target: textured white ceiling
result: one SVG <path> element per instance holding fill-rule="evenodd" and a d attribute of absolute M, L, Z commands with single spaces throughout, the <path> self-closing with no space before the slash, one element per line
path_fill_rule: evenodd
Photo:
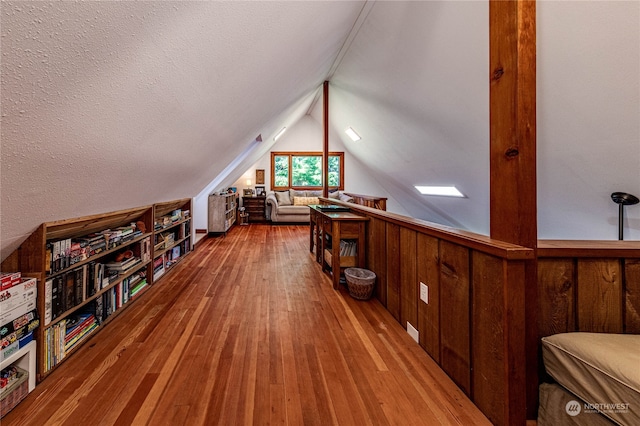
<path fill-rule="evenodd" d="M 2 196 L 2 258 L 43 221 L 62 219 L 196 195 L 261 132 L 265 138 L 281 124 L 270 121 L 317 89 L 324 79 L 364 3 L 358 2 L 1 2 Z"/>
<path fill-rule="evenodd" d="M 328 73 L 356 21 L 357 30 L 331 81 L 331 127 L 344 138 L 344 145 L 413 216 L 488 233 L 488 2 L 480 1 L 376 2 L 365 8 L 367 19 L 358 18 L 365 2 L 152 2 L 5 2 L 0 2 L 1 98 L 1 245 L 3 258 L 43 221 L 62 219 L 195 195 L 229 179 L 234 180 L 269 147 L 270 138 L 284 125 L 295 123 Z M 640 3 L 636 1 L 602 2 L 538 1 L 538 165 L 539 233 L 544 238 L 617 238 L 617 209 L 608 196 L 615 190 L 640 194 Z M 455 199 L 420 196 L 412 187 L 416 184 L 456 184 L 468 198 Z M 640 206 L 627 208 L 626 234 L 629 239 L 640 239 Z M 342 131 L 352 125 L 364 139 L 359 143 L 348 142 Z M 265 141 L 251 153 L 246 152 L 259 133 Z M 320 120 L 319 102 L 312 115 Z M 237 170 L 227 169 L 236 160 Z"/>

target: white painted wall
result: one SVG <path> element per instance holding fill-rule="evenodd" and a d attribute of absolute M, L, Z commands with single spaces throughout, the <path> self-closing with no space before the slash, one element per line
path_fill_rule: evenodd
<path fill-rule="evenodd" d="M 640 1 L 543 1 L 537 3 L 538 21 L 538 84 L 538 229 L 540 238 L 559 239 L 617 239 L 618 207 L 609 197 L 612 192 L 628 192 L 640 197 Z M 640 240 L 640 205 L 626 207 L 625 239 Z"/>

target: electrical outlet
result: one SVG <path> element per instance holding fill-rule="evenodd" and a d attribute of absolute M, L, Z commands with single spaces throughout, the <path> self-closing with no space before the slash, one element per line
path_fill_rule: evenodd
<path fill-rule="evenodd" d="M 420 282 L 420 298 L 424 303 L 428 304 L 428 286 L 422 282 Z"/>
<path fill-rule="evenodd" d="M 408 321 L 406 326 L 407 332 L 418 344 L 419 342 L 419 331 L 412 326 Z"/>

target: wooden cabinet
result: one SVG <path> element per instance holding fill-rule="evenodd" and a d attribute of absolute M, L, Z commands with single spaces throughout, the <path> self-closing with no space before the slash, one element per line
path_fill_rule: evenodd
<path fill-rule="evenodd" d="M 248 219 L 250 223 L 261 223 L 266 221 L 265 210 L 265 203 L 266 197 L 243 197 L 243 206 L 245 209 L 246 213 L 248 213 L 249 217 Z"/>
<path fill-rule="evenodd" d="M 310 250 L 316 252 L 316 260 L 322 264 L 322 270 L 331 273 L 334 290 L 338 288 L 343 269 L 350 267 L 365 267 L 365 246 L 366 224 L 369 218 L 349 212 L 322 212 L 318 206 L 310 206 Z"/>
<path fill-rule="evenodd" d="M 208 206 L 208 232 L 213 233 L 226 233 L 236 221 L 237 209 L 237 193 L 223 193 L 221 194 L 213 194 L 209 195 Z"/>
<path fill-rule="evenodd" d="M 43 223 L 11 254 L 2 263 L 2 271 L 21 271 L 23 276 L 37 278 L 37 309 L 42 322 L 33 335 L 37 342 L 35 360 L 38 381 L 42 380 L 108 323 L 150 288 L 153 283 L 154 262 L 158 260 L 169 260 L 174 264 L 186 254 L 191 253 L 191 198 L 72 219 Z M 25 360 L 33 362 L 30 354 Z M 154 242 L 162 241 L 162 247 Z"/>

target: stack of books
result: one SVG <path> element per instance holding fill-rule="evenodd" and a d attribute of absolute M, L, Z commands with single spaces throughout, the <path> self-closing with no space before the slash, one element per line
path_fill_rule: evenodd
<path fill-rule="evenodd" d="M 94 315 L 90 313 L 82 313 L 70 316 L 66 320 L 65 326 L 64 349 L 65 353 L 71 350 L 74 346 L 95 329 L 95 328 L 99 327 Z"/>
<path fill-rule="evenodd" d="M 357 245 L 356 241 L 346 240 L 341 240 L 340 243 L 340 256 L 346 256 L 344 257 L 350 256 L 354 256 L 356 255 L 356 251 Z"/>
<path fill-rule="evenodd" d="M 56 273 L 103 251 L 114 248 L 124 243 L 126 243 L 142 235 L 142 231 L 138 229 L 135 223 L 131 223 L 130 225 L 102 231 L 71 239 L 53 240 L 47 242 L 46 247 L 46 273 L 51 274 Z"/>
<path fill-rule="evenodd" d="M 116 272 L 119 274 L 123 274 L 127 272 L 138 265 L 142 262 L 140 258 L 134 256 L 124 260 L 120 261 L 116 261 L 105 264 L 108 272 Z"/>

